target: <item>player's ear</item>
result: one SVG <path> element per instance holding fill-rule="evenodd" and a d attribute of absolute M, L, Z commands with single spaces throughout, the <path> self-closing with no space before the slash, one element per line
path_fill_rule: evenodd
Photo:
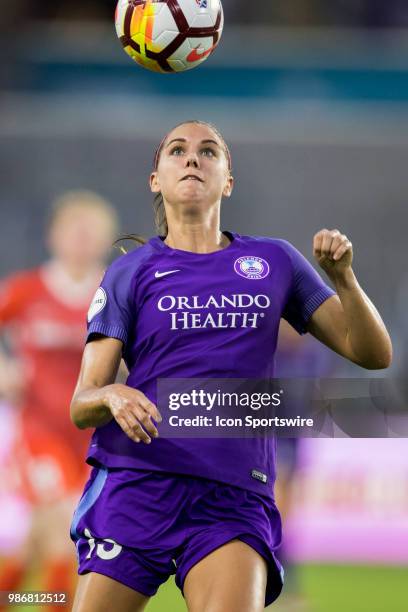
<path fill-rule="evenodd" d="M 149 182 L 152 193 L 157 193 L 161 191 L 158 179 L 157 172 L 153 172 L 150 176 Z"/>
<path fill-rule="evenodd" d="M 233 189 L 234 183 L 234 179 L 231 174 L 229 174 L 223 192 L 223 196 L 226 197 L 230 197 Z"/>

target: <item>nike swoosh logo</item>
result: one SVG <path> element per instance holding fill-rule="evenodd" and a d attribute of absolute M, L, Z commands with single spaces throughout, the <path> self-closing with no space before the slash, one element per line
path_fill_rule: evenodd
<path fill-rule="evenodd" d="M 195 62 L 200 60 L 206 57 L 212 53 L 212 52 L 216 47 L 218 43 L 215 43 L 211 48 L 207 50 L 202 53 L 197 53 L 198 49 L 200 49 L 200 46 L 198 46 L 192 50 L 186 58 L 188 62 Z"/>
<path fill-rule="evenodd" d="M 174 270 L 170 271 L 162 272 L 156 271 L 155 274 L 155 278 L 157 279 L 166 276 L 170 274 L 173 274 L 177 272 L 180 272 L 180 270 Z"/>

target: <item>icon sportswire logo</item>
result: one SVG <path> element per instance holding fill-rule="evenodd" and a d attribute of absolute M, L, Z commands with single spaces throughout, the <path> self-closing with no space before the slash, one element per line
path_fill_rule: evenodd
<path fill-rule="evenodd" d="M 172 271 L 168 271 L 162 272 L 156 271 L 154 276 L 157 279 L 161 278 L 165 276 L 179 272 L 181 271 L 179 270 L 170 270 Z"/>

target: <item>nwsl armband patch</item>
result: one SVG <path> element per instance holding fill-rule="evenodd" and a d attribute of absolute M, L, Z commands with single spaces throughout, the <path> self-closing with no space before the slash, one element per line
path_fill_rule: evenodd
<path fill-rule="evenodd" d="M 105 290 L 101 287 L 99 287 L 96 292 L 89 308 L 87 318 L 89 323 L 99 312 L 102 311 L 105 306 L 107 302 L 107 296 Z"/>
<path fill-rule="evenodd" d="M 266 484 L 268 479 L 267 475 L 257 470 L 253 469 L 251 472 L 251 477 L 262 482 Z"/>

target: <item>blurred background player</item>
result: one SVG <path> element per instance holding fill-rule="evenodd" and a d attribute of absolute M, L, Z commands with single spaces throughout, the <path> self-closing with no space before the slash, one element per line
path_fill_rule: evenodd
<path fill-rule="evenodd" d="M 73 578 L 73 556 L 70 542 L 66 535 L 73 511 L 73 502 L 87 475 L 84 459 L 89 435 L 73 427 L 69 417 L 69 404 L 80 366 L 87 310 L 102 275 L 108 251 L 117 233 L 117 217 L 111 205 L 95 193 L 86 191 L 72 191 L 64 194 L 54 203 L 48 226 L 46 241 L 51 258 L 39 267 L 15 273 L 3 280 L 0 286 L 0 321 L 4 347 L 0 355 L 0 394 L 19 410 L 12 421 L 16 428 L 8 457 L 2 459 L 13 482 L 7 484 L 30 505 L 29 527 L 20 547 L 0 567 L 0 590 L 20 590 L 33 566 L 41 569 L 41 577 L 37 582 L 38 587 L 48 591 L 70 591 Z"/>

